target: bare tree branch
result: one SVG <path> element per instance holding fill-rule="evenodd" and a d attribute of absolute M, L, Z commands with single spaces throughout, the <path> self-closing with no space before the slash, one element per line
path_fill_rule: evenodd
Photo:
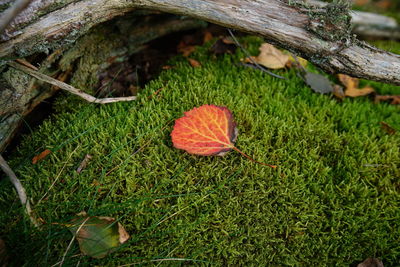
<path fill-rule="evenodd" d="M 317 7 L 306 5 L 304 0 L 256 0 L 252 1 L 240 0 L 191 0 L 137 0 L 133 1 L 115 0 L 82 0 L 70 4 L 43 17 L 24 28 L 21 34 L 8 41 L 0 44 L 0 57 L 16 58 L 70 44 L 80 36 L 84 34 L 94 25 L 135 9 L 148 9 L 190 16 L 218 24 L 227 27 L 264 36 L 268 41 L 300 55 L 326 71 L 348 74 L 357 77 L 400 85 L 400 56 L 373 47 L 354 39 L 349 31 L 350 23 L 330 24 L 324 23 L 324 16 L 328 16 L 335 6 Z M 346 18 L 350 16 L 339 13 Z"/>
<path fill-rule="evenodd" d="M 70 85 L 55 79 L 23 65 L 19 64 L 15 62 L 10 62 L 7 64 L 14 68 L 22 71 L 40 80 L 48 83 L 67 91 L 80 97 L 84 99 L 89 102 L 101 104 L 105 104 L 119 102 L 136 100 L 136 96 L 125 97 L 109 98 L 102 98 L 100 99 L 87 94 L 80 90 Z"/>
<path fill-rule="evenodd" d="M 28 199 L 27 198 L 26 192 L 22 184 L 8 164 L 5 160 L 1 154 L 0 155 L 0 166 L 1 168 L 9 178 L 9 179 L 13 185 L 16 190 L 19 197 L 21 203 L 25 209 L 25 210 L 31 221 L 35 226 L 39 226 L 39 224 L 34 216 Z"/>

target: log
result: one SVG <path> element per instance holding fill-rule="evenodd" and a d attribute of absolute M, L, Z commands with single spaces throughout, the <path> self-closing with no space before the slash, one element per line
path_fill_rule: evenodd
<path fill-rule="evenodd" d="M 205 22 L 186 17 L 164 14 L 149 14 L 149 12 L 139 12 L 118 18 L 106 24 L 99 25 L 91 29 L 88 33 L 77 40 L 71 48 L 65 47 L 53 51 L 40 65 L 38 72 L 63 80 L 68 76 L 72 85 L 93 95 L 98 81 L 98 75 L 115 62 L 125 61 L 132 55 L 141 51 L 147 43 L 157 38 L 176 32 L 200 28 L 206 26 Z M 42 101 L 56 93 L 57 88 L 39 82 L 31 76 L 14 68 L 5 68 L 0 77 L 0 153 L 2 153 L 24 123 L 24 117 L 28 114 Z"/>
<path fill-rule="evenodd" d="M 380 50 L 355 39 L 350 32 L 350 16 L 346 7 L 340 4 L 330 4 L 324 7 L 317 7 L 307 4 L 301 0 L 260 0 L 256 1 L 234 0 L 218 0 L 214 1 L 200 0 L 138 0 L 134 1 L 112 0 L 84 0 L 71 3 L 44 16 L 34 21 L 25 27 L 10 39 L 0 44 L 0 56 L 4 61 L 33 54 L 39 52 L 47 51 L 71 44 L 96 24 L 124 14 L 135 9 L 148 9 L 189 16 L 243 31 L 264 36 L 270 42 L 298 54 L 330 73 L 336 72 L 348 74 L 356 77 L 400 85 L 400 56 L 395 54 Z"/>

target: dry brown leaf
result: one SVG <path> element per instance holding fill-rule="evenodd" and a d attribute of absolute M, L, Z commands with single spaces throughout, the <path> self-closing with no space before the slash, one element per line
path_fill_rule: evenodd
<path fill-rule="evenodd" d="M 191 54 L 196 50 L 196 46 L 187 44 L 183 41 L 182 41 L 178 44 L 177 49 L 177 51 L 180 53 L 185 57 L 187 57 Z"/>
<path fill-rule="evenodd" d="M 391 101 L 390 104 L 395 105 L 396 105 L 400 104 L 400 95 L 376 95 L 374 101 L 376 103 L 378 103 L 382 101 Z"/>
<path fill-rule="evenodd" d="M 354 78 L 344 74 L 339 74 L 337 75 L 339 80 L 346 88 L 347 89 L 351 89 L 358 88 L 359 83 L 359 79 L 358 78 Z"/>
<path fill-rule="evenodd" d="M 345 96 L 354 97 L 356 97 L 368 95 L 375 92 L 375 90 L 371 87 L 367 87 L 369 86 L 360 89 L 358 88 L 359 84 L 359 80 L 358 78 L 354 78 L 344 74 L 338 74 L 338 78 L 342 84 L 346 87 L 345 94 Z"/>
<path fill-rule="evenodd" d="M 343 90 L 343 87 L 339 85 L 336 85 L 336 83 L 333 87 L 333 91 L 331 92 L 335 95 L 334 96 L 341 100 L 345 98 L 345 94 Z"/>
<path fill-rule="evenodd" d="M 235 44 L 235 41 L 230 37 L 225 37 L 221 39 L 223 43 L 230 45 L 231 44 Z"/>
<path fill-rule="evenodd" d="M 163 71 L 164 70 L 168 70 L 174 68 L 173 66 L 169 65 L 166 65 L 162 66 Z"/>
<path fill-rule="evenodd" d="M 285 68 L 286 65 L 289 60 L 289 56 L 285 54 L 278 49 L 274 47 L 274 46 L 267 43 L 264 43 L 259 47 L 260 53 L 257 57 L 253 57 L 253 60 L 259 64 L 270 69 L 278 69 Z M 252 62 L 250 59 L 246 58 L 245 62 Z"/>
<path fill-rule="evenodd" d="M 188 58 L 188 60 L 191 66 L 194 67 L 200 67 L 201 65 L 202 64 L 198 61 L 194 59 Z"/>
<path fill-rule="evenodd" d="M 358 267 L 384 267 L 383 263 L 380 259 L 374 258 L 368 258 L 361 263 L 356 266 Z"/>
<path fill-rule="evenodd" d="M 203 39 L 203 43 L 206 43 L 212 40 L 213 36 L 211 32 L 207 31 L 204 33 Z"/>
<path fill-rule="evenodd" d="M 32 160 L 32 164 L 36 164 L 39 161 L 43 159 L 51 153 L 52 151 L 48 149 L 45 150 L 39 154 L 33 157 Z"/>
<path fill-rule="evenodd" d="M 348 88 L 345 92 L 345 95 L 348 96 L 352 97 L 356 97 L 368 95 L 375 92 L 375 90 L 371 87 L 365 87 L 361 89 L 354 89 L 356 88 L 349 90 Z"/>
<path fill-rule="evenodd" d="M 227 54 L 225 53 L 233 54 L 236 50 L 236 44 L 226 37 L 224 38 L 220 38 L 214 43 L 210 49 L 210 50 L 213 54 L 218 55 Z"/>

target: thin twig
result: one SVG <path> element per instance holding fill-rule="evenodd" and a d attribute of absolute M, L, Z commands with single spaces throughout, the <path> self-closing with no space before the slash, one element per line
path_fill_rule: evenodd
<path fill-rule="evenodd" d="M 136 100 L 136 96 L 125 97 L 109 98 L 102 98 L 100 99 L 85 93 L 82 91 L 70 85 L 55 79 L 39 72 L 22 65 L 15 62 L 8 62 L 8 65 L 14 68 L 22 71 L 40 80 L 48 83 L 58 87 L 82 98 L 89 102 L 103 104 L 119 102 Z"/>
<path fill-rule="evenodd" d="M 74 150 L 69 156 L 67 160 L 65 162 L 62 168 L 54 180 L 45 194 L 37 201 L 36 205 L 37 205 L 44 199 L 54 186 L 60 177 L 68 162 L 71 158 L 72 156 L 80 146 L 77 146 Z"/>
<path fill-rule="evenodd" d="M 0 33 L 2 33 L 5 29 L 19 13 L 20 13 L 28 6 L 31 1 L 32 0 L 17 0 L 13 5 L 3 12 L 2 16 L 0 18 Z"/>
<path fill-rule="evenodd" d="M 0 166 L 1 168 L 6 174 L 16 190 L 19 197 L 21 203 L 25 208 L 26 212 L 30 219 L 33 224 L 38 228 L 39 224 L 33 214 L 29 201 L 27 197 L 26 192 L 22 184 L 8 164 L 5 160 L 1 154 L 0 155 Z"/>
<path fill-rule="evenodd" d="M 61 262 L 60 260 L 59 266 L 62 266 L 64 262 L 66 256 L 69 250 L 72 245 L 73 242 L 81 229 L 90 218 L 91 217 L 87 217 L 82 223 L 77 230 L 73 236 L 73 237 L 70 242 L 63 256 Z"/>
<path fill-rule="evenodd" d="M 230 34 L 235 43 L 245 54 L 253 64 L 257 66 L 258 69 L 263 71 L 272 76 L 277 78 L 286 80 L 286 78 L 282 76 L 278 75 L 267 70 L 263 67 L 261 66 L 255 61 L 253 59 L 249 52 L 241 45 L 234 35 L 230 29 L 228 29 L 228 31 Z"/>

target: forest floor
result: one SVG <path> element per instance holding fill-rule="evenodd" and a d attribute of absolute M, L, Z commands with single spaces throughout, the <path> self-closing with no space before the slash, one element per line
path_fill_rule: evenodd
<path fill-rule="evenodd" d="M 25 136 L 17 151 L 10 156 L 10 164 L 26 188 L 36 214 L 44 224 L 40 230 L 32 227 L 20 208 L 11 184 L 1 179 L 0 204 L 0 232 L 7 245 L 13 248 L 10 253 L 16 265 L 52 266 L 65 257 L 64 264 L 70 266 L 78 264 L 115 266 L 132 263 L 178 265 L 185 263 L 224 266 L 268 265 L 354 265 L 369 257 L 378 257 L 388 266 L 395 266 L 400 260 L 400 106 L 383 102 L 375 103 L 368 96 L 339 100 L 329 94 L 324 95 L 313 92 L 297 74 L 297 69 L 276 70 L 287 80 L 274 78 L 263 72 L 238 64 L 246 55 L 241 51 L 217 56 L 209 52 L 214 39 L 189 55 L 201 65 L 194 66 L 182 55 L 168 62 L 168 68 L 138 92 L 138 101 L 95 106 L 71 95 L 58 96 L 55 105 L 55 113 L 30 135 Z M 174 121 L 186 111 L 205 104 L 229 107 L 240 132 L 235 146 L 257 160 L 278 166 L 275 170 L 252 162 L 233 151 L 222 157 L 205 157 L 190 155 L 173 147 L 170 136 Z M 102 259 L 94 259 L 81 255 L 77 242 L 67 249 L 72 236 L 64 225 L 83 210 L 90 215 L 115 217 L 132 237 L 110 255 Z M 361 80 L 361 86 L 371 85 L 378 94 L 400 95 L 400 87 Z M 246 36 L 239 41 L 253 55 L 257 55 L 262 38 Z M 386 41 L 374 43 L 399 54 L 400 44 Z M 75 171 L 88 153 L 93 157 L 79 174 Z M 52 152 L 33 165 L 32 158 L 47 149 Z M 380 122 L 390 125 L 395 132 L 389 135 Z M 310 64 L 307 69 L 317 72 Z"/>

